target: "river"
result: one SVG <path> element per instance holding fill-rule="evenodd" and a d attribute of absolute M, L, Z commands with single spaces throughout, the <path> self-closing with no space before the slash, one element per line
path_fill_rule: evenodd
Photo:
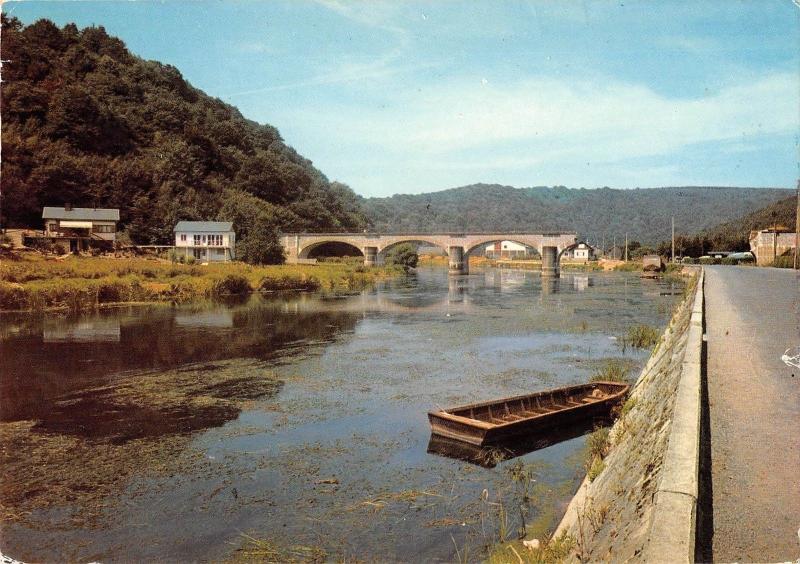
<path fill-rule="evenodd" d="M 456 278 L 432 267 L 352 296 L 301 294 L 251 298 L 239 302 L 127 307 L 78 316 L 52 314 L 0 315 L 0 501 L 3 521 L 1 552 L 21 560 L 186 560 L 248 557 L 438 561 L 479 558 L 500 533 L 514 537 L 523 516 L 529 526 L 544 530 L 557 519 L 585 471 L 583 453 L 586 436 L 570 431 L 557 444 L 537 443 L 503 455 L 465 452 L 429 440 L 428 410 L 587 381 L 608 359 L 619 359 L 636 375 L 648 352 L 621 347 L 619 338 L 634 324 L 664 326 L 682 289 L 680 282 L 641 280 L 636 275 L 619 273 L 563 273 L 558 281 L 543 280 L 536 272 L 487 269 Z M 513 476 L 522 469 L 535 478 L 527 505 Z"/>

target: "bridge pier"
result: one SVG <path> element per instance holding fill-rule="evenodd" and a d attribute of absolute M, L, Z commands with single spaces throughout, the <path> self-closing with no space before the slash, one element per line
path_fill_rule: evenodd
<path fill-rule="evenodd" d="M 367 246 L 363 248 L 364 260 L 364 265 L 368 267 L 375 266 L 378 261 L 377 257 L 378 255 L 378 251 L 377 247 L 373 246 Z"/>
<path fill-rule="evenodd" d="M 543 246 L 541 253 L 542 257 L 541 274 L 544 277 L 559 277 L 560 273 L 558 258 L 558 248 L 554 246 Z"/>
<path fill-rule="evenodd" d="M 449 266 L 449 274 L 459 275 L 462 274 L 468 274 L 469 270 L 468 256 L 466 254 L 463 246 L 448 246 Z"/>

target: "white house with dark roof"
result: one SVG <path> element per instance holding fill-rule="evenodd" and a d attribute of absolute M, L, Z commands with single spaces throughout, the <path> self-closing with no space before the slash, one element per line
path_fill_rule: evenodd
<path fill-rule="evenodd" d="M 76 208 L 67 204 L 62 207 L 44 207 L 42 214 L 44 225 L 44 237 L 55 241 L 60 240 L 68 241 L 72 250 L 80 250 L 90 246 L 93 242 L 113 245 L 116 240 L 117 224 L 120 218 L 119 209 L 87 208 Z"/>
<path fill-rule="evenodd" d="M 181 221 L 174 227 L 175 239 L 175 251 L 178 256 L 192 257 L 196 260 L 202 262 L 223 262 L 235 259 L 235 235 L 232 222 L 204 221 Z"/>

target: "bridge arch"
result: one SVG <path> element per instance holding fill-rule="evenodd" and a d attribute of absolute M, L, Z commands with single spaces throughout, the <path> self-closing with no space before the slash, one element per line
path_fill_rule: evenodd
<path fill-rule="evenodd" d="M 416 244 L 421 244 L 442 249 L 447 256 L 448 254 L 448 247 L 439 242 L 431 238 L 410 237 L 408 238 L 399 238 L 385 245 L 379 249 L 378 255 L 381 259 L 385 257 L 388 252 L 393 248 L 399 245 L 407 243 Z"/>
<path fill-rule="evenodd" d="M 314 241 L 301 248 L 298 253 L 298 258 L 304 259 L 308 259 L 313 251 L 325 245 L 334 244 L 345 245 L 353 249 L 357 254 L 352 256 L 364 256 L 364 250 L 346 238 L 326 237 L 326 238 Z"/>
<path fill-rule="evenodd" d="M 469 247 L 465 249 L 465 256 L 478 256 L 474 253 L 480 249 L 485 249 L 488 245 L 499 242 L 506 241 L 518 244 L 535 250 L 539 254 L 541 254 L 541 250 L 535 246 L 520 240 L 518 240 L 512 237 L 508 237 L 504 238 L 495 238 L 487 239 L 478 243 L 474 243 Z"/>

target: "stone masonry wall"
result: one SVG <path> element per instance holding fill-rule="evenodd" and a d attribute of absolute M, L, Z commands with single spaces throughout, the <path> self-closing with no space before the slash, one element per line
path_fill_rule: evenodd
<path fill-rule="evenodd" d="M 571 561 L 642 561 L 646 559 L 646 548 L 654 513 L 655 501 L 669 440 L 676 394 L 680 380 L 697 282 L 695 275 L 688 283 L 686 297 L 677 307 L 669 326 L 665 331 L 633 388 L 620 417 L 612 428 L 609 437 L 610 450 L 604 460 L 604 467 L 593 481 L 585 480 L 570 504 L 556 534 L 566 533 L 576 539 Z"/>

